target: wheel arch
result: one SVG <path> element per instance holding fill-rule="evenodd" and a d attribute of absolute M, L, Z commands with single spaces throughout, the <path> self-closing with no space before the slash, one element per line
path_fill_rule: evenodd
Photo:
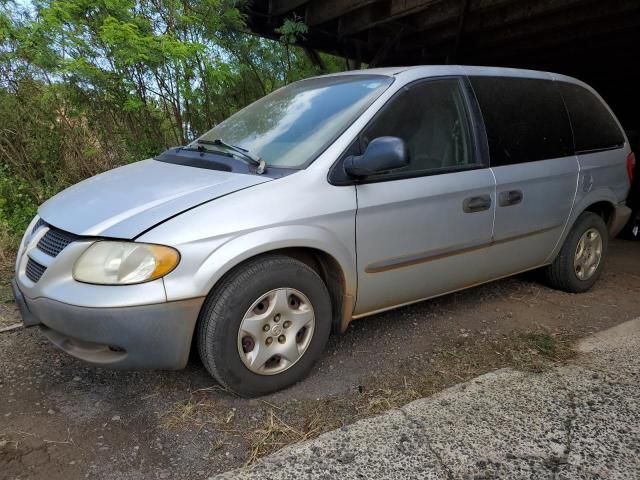
<path fill-rule="evenodd" d="M 585 212 L 592 212 L 602 217 L 610 233 L 615 220 L 617 199 L 611 191 L 602 189 L 593 191 L 581 198 L 579 202 L 575 204 L 570 215 L 565 228 L 553 251 L 547 259 L 547 263 L 551 263 L 556 257 L 570 232 L 573 228 L 580 215 Z"/>
<path fill-rule="evenodd" d="M 225 278 L 232 272 L 248 262 L 264 256 L 276 254 L 284 255 L 303 262 L 319 274 L 328 289 L 332 304 L 332 331 L 343 332 L 350 322 L 355 303 L 356 281 L 355 252 L 352 253 L 335 238 L 327 239 L 327 235 L 334 236 L 325 230 L 312 232 L 308 229 L 317 230 L 313 227 L 302 227 L 303 235 L 297 235 L 290 229 L 255 232 L 235 239 L 225 244 L 213 252 L 197 273 L 196 277 L 206 278 L 203 287 L 203 292 L 206 296 Z"/>
<path fill-rule="evenodd" d="M 581 213 L 587 212 L 591 212 L 596 214 L 600 216 L 606 224 L 608 229 L 610 230 L 615 214 L 615 205 L 611 202 L 607 200 L 602 200 L 591 204 L 586 207 Z"/>

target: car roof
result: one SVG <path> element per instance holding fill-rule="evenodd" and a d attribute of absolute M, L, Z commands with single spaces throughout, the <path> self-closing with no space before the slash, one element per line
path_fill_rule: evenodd
<path fill-rule="evenodd" d="M 376 75 L 393 76 L 398 74 L 404 71 L 413 69 L 418 67 L 407 66 L 403 67 L 392 67 L 370 68 L 353 70 L 349 70 L 345 71 L 322 75 L 319 77 L 334 76 L 357 75 Z"/>
<path fill-rule="evenodd" d="M 542 71 L 504 67 L 480 66 L 452 65 L 419 65 L 417 66 L 403 66 L 352 70 L 331 74 L 326 76 L 359 75 L 374 75 L 397 76 L 405 72 L 409 72 L 427 77 L 437 72 L 438 75 L 447 74 L 456 75 L 465 74 L 469 76 L 498 76 L 528 78 L 538 78 L 549 79 L 550 74 L 554 79 L 572 83 L 583 84 L 580 80 L 568 76 Z"/>

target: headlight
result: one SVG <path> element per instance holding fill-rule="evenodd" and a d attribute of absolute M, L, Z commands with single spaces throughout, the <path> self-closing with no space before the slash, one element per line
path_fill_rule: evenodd
<path fill-rule="evenodd" d="M 165 246 L 132 242 L 106 241 L 95 242 L 84 252 L 76 262 L 73 269 L 73 276 L 75 280 L 87 283 L 110 285 L 121 285 L 141 283 L 157 279 L 171 272 L 177 265 L 180 258 L 179 254 L 175 249 Z"/>

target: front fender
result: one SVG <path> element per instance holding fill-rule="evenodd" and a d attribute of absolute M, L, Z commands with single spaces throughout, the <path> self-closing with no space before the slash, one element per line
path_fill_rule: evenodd
<path fill-rule="evenodd" d="M 168 301 L 173 300 L 205 296 L 227 272 L 247 259 L 279 249 L 296 247 L 317 249 L 331 256 L 340 266 L 343 272 L 345 283 L 345 294 L 355 296 L 357 280 L 355 253 L 340 241 L 334 233 L 324 227 L 300 225 L 287 225 L 260 229 L 229 238 L 219 240 L 218 243 L 196 269 L 187 275 L 182 275 L 178 270 L 164 278 Z"/>

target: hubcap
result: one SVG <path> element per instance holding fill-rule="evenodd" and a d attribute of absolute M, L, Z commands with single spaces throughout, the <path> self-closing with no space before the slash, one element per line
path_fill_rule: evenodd
<path fill-rule="evenodd" d="M 237 342 L 239 355 L 245 366 L 252 372 L 263 375 L 271 375 L 280 373 L 291 367 L 303 356 L 309 345 L 314 332 L 315 322 L 314 312 L 311 304 L 307 297 L 300 291 L 290 288 L 279 288 L 266 293 L 255 301 L 244 316 L 239 329 Z"/>
<path fill-rule="evenodd" d="M 594 228 L 590 228 L 581 237 L 577 245 L 574 261 L 574 267 L 577 278 L 581 280 L 586 280 L 592 277 L 596 271 L 601 261 L 603 244 L 602 238 L 598 230 Z"/>

